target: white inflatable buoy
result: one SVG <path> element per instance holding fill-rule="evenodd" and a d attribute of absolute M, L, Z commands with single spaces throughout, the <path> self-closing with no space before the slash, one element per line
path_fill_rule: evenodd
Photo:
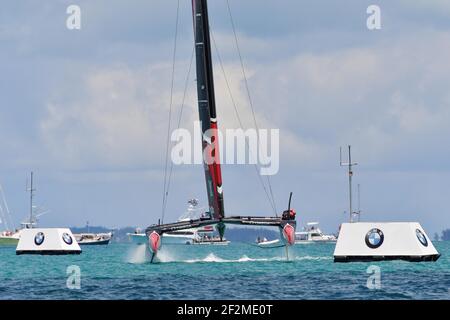
<path fill-rule="evenodd" d="M 16 255 L 27 254 L 54 255 L 76 254 L 80 254 L 82 251 L 71 231 L 67 228 L 32 228 L 28 229 L 22 229 L 20 237 L 16 250 Z"/>
<path fill-rule="evenodd" d="M 356 222 L 352 223 L 343 223 L 340 230 L 334 253 L 334 262 L 367 261 L 390 260 L 425 261 L 436 261 L 440 256 L 429 238 L 419 223 L 415 222 Z"/>

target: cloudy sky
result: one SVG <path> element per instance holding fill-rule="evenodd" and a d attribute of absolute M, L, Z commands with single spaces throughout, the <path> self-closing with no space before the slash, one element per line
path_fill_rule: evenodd
<path fill-rule="evenodd" d="M 271 178 L 278 211 L 286 206 L 289 191 L 293 191 L 299 222 L 320 221 L 326 231 L 334 232 L 342 221 L 347 220 L 347 174 L 339 165 L 339 147 L 352 144 L 354 160 L 360 163 L 355 169 L 354 182 L 361 184 L 361 207 L 364 221 L 419 221 L 430 234 L 450 226 L 449 200 L 450 196 L 450 90 L 450 2 L 444 0 L 366 1 L 229 0 L 236 27 L 259 127 L 281 129 L 280 172 Z M 146 226 L 161 217 L 164 169 L 164 155 L 170 96 L 171 68 L 177 0 L 43 1 L 21 0 L 2 2 L 0 14 L 0 180 L 16 224 L 25 217 L 27 210 L 26 178 L 31 170 L 35 171 L 37 188 L 36 203 L 52 211 L 40 220 L 44 226 L 96 225 L 115 226 Z M 225 0 L 210 0 L 209 4 L 211 29 L 245 127 L 253 125 L 238 56 Z M 225 165 L 223 171 L 225 207 L 227 215 L 243 214 L 270 215 L 271 209 L 253 167 Z M 206 200 L 202 165 L 174 167 L 166 220 L 175 220 L 185 209 L 187 199 L 197 197 L 204 204 Z M 176 62 L 173 122 L 178 115 L 193 44 L 190 0 L 181 0 Z M 219 126 L 230 128 L 238 127 L 222 71 L 217 62 L 217 52 L 213 49 Z M 192 130 L 192 122 L 197 119 L 195 77 L 191 73 L 182 121 L 182 127 Z M 72 3 L 81 7 L 81 30 L 68 30 L 66 9 Z M 381 7 L 381 30 L 368 30 L 366 9 L 372 3 Z"/>

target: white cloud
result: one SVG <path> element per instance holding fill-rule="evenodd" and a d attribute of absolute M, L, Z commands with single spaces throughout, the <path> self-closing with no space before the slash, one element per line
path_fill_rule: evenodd
<path fill-rule="evenodd" d="M 161 164 L 164 157 L 168 119 L 169 101 L 169 82 L 167 74 L 167 66 L 156 65 L 141 69 L 130 69 L 123 66 L 91 71 L 86 77 L 80 88 L 73 90 L 66 100 L 59 98 L 59 102 L 48 102 L 47 107 L 47 112 L 40 124 L 40 134 L 51 156 L 65 167 L 78 168 L 86 168 L 94 166 L 107 167 L 134 167 L 149 166 L 153 164 Z M 181 100 L 177 93 L 174 98 L 175 103 Z M 178 103 L 173 109 L 179 109 Z"/>
<path fill-rule="evenodd" d="M 402 3 L 407 7 L 411 7 L 416 8 L 423 11 L 424 10 L 429 10 L 433 12 L 434 13 L 436 13 L 443 14 L 441 13 L 450 14 L 450 2 L 446 0 L 435 0 L 431 1 L 427 0 L 402 0 Z"/>
<path fill-rule="evenodd" d="M 414 157 L 425 147 L 437 153 L 443 153 L 434 137 L 450 133 L 447 124 L 450 120 L 449 104 L 450 98 L 446 86 L 450 69 L 447 58 L 450 54 L 450 34 L 427 31 L 413 37 L 407 37 L 395 42 L 378 42 L 373 47 L 342 49 L 320 54 L 301 53 L 268 65 L 252 60 L 246 67 L 259 128 L 280 128 L 282 163 L 289 165 L 323 168 L 330 165 L 330 158 L 334 159 L 337 148 L 348 143 L 356 144 L 363 159 L 372 166 L 384 167 L 386 163 L 408 160 L 408 165 L 415 166 Z M 69 102 L 48 103 L 46 117 L 41 123 L 41 135 L 52 156 L 69 166 L 82 167 L 94 166 L 131 167 L 136 166 L 161 165 L 163 161 L 168 117 L 170 65 L 155 65 L 140 69 L 131 69 L 123 66 L 92 71 L 85 78 L 80 97 L 72 96 Z M 240 66 L 237 60 L 223 64 L 231 90 L 245 128 L 254 127 L 251 111 Z M 216 62 L 215 69 L 216 99 L 220 128 L 235 128 L 239 126 L 220 65 Z M 195 83 L 191 81 L 182 125 L 192 131 L 192 122 L 198 118 L 197 113 Z M 182 94 L 182 82 L 180 79 L 175 92 L 173 122 L 177 117 Z M 185 75 L 178 70 L 178 78 L 184 80 Z M 424 40 L 417 43 L 417 36 Z"/>
<path fill-rule="evenodd" d="M 375 43 L 371 47 L 342 49 L 313 55 L 305 53 L 268 65 L 254 63 L 251 81 L 258 110 L 294 138 L 295 143 L 304 146 L 306 140 L 311 147 L 299 151 L 300 155 L 309 150 L 312 154 L 306 161 L 314 160 L 314 166 L 329 166 L 329 157 L 335 158 L 335 153 L 339 145 L 349 143 L 356 144 L 360 154 L 372 166 L 383 168 L 390 162 L 403 163 L 405 168 L 423 166 L 422 156 L 424 149 L 450 158 L 447 151 L 442 150 L 443 137 L 448 136 L 450 119 L 448 90 L 445 84 L 449 82 L 450 64 L 447 58 L 450 54 L 450 34 L 444 32 L 425 31 L 392 42 L 388 39 Z"/>

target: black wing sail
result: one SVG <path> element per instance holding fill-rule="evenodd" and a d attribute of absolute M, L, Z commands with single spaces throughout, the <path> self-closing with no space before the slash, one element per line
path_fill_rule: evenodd
<path fill-rule="evenodd" d="M 192 0 L 195 41 L 198 105 L 199 117 L 201 122 L 203 159 L 206 183 L 210 213 L 214 219 L 221 219 L 225 217 L 224 210 L 221 171 L 218 138 L 213 74 L 207 5 L 207 0 Z"/>

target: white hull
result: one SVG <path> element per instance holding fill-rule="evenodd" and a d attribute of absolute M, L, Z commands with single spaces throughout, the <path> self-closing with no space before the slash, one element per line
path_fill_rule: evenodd
<path fill-rule="evenodd" d="M 167 234 L 163 234 L 162 237 L 162 245 L 167 244 L 176 244 L 181 245 L 192 244 L 194 241 L 194 236 L 192 235 L 191 237 L 190 235 L 186 236 L 174 235 Z"/>
<path fill-rule="evenodd" d="M 148 239 L 146 235 L 143 233 L 129 233 L 127 234 L 132 243 L 137 244 L 146 244 L 148 243 Z"/>
<path fill-rule="evenodd" d="M 355 223 L 343 223 L 341 227 L 334 253 L 335 262 L 385 260 L 431 261 L 436 261 L 440 255 L 419 223 L 413 222 L 359 222 Z"/>
<path fill-rule="evenodd" d="M 65 228 L 34 228 L 30 229 L 24 229 L 22 230 L 20 239 L 16 249 L 16 255 L 25 254 L 55 255 L 76 254 L 80 254 L 81 250 L 75 238 L 69 229 Z"/>
<path fill-rule="evenodd" d="M 295 241 L 296 244 L 304 244 L 325 243 L 336 243 L 337 239 L 334 235 L 328 235 L 323 233 L 318 226 L 320 224 L 317 222 L 308 222 L 307 226 L 305 231 L 296 232 L 295 235 L 296 238 Z"/>
<path fill-rule="evenodd" d="M 20 230 L 14 233 L 9 233 L 3 232 L 5 233 L 0 234 L 0 246 L 13 246 L 18 244 L 20 237 Z"/>
<path fill-rule="evenodd" d="M 281 247 L 286 245 L 279 239 L 275 239 L 277 240 L 265 241 L 257 243 L 256 242 L 256 246 L 263 248 L 276 248 Z"/>

